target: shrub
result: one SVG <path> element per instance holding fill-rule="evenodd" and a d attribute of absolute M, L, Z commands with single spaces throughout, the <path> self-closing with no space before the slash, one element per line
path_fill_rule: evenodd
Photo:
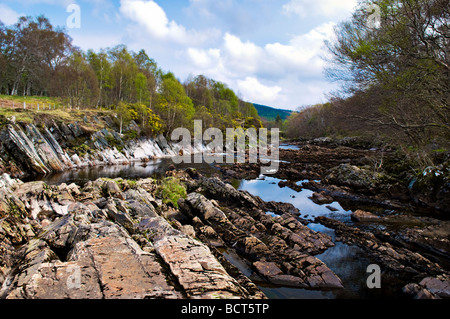
<path fill-rule="evenodd" d="M 161 183 L 156 192 L 156 193 L 162 200 L 164 204 L 172 203 L 174 207 L 178 208 L 178 199 L 182 198 L 186 198 L 187 194 L 186 188 L 180 180 L 174 177 L 166 177 Z"/>

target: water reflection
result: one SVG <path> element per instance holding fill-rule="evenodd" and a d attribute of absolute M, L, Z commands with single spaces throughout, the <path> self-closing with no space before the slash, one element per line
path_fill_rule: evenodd
<path fill-rule="evenodd" d="M 281 149 L 290 150 L 299 150 L 301 147 L 299 145 L 287 144 L 282 144 L 278 147 Z"/>
<path fill-rule="evenodd" d="M 175 165 L 170 157 L 161 159 L 153 160 L 146 163 L 134 163 L 126 165 L 117 165 L 105 166 L 87 167 L 73 170 L 69 170 L 64 172 L 32 177 L 30 180 L 36 181 L 39 180 L 44 181 L 50 185 L 54 185 L 62 183 L 68 184 L 73 183 L 82 186 L 89 181 L 95 180 L 99 178 L 113 178 L 136 179 L 145 178 L 158 176 L 162 176 L 173 165 L 178 169 L 185 169 L 191 167 L 202 171 L 202 174 L 207 176 L 219 172 L 218 168 L 215 165 L 206 163 L 194 164 L 196 163 L 188 164 L 183 163 Z"/>
<path fill-rule="evenodd" d="M 311 223 L 306 226 L 315 231 L 325 233 L 333 238 L 335 246 L 328 249 L 323 253 L 315 256 L 325 263 L 343 282 L 344 289 L 339 290 L 312 290 L 277 286 L 259 282 L 258 286 L 269 298 L 280 299 L 357 299 L 398 298 L 402 296 L 399 288 L 406 283 L 400 283 L 386 275 L 382 276 L 382 289 L 369 289 L 366 284 L 368 274 L 366 272 L 368 265 L 374 263 L 359 246 L 350 246 L 344 243 L 335 241 L 335 231 L 320 224 Z M 299 209 L 303 218 L 321 216 L 325 216 L 346 222 L 350 222 L 351 210 L 343 208 L 339 202 L 323 205 L 316 204 L 309 198 L 314 193 L 306 188 L 298 192 L 287 187 L 282 188 L 278 186 L 280 179 L 267 177 L 254 180 L 244 180 L 239 183 L 238 189 L 247 191 L 254 195 L 261 197 L 265 201 L 289 202 Z M 333 207 L 334 212 L 327 207 Z"/>
<path fill-rule="evenodd" d="M 342 220 L 349 220 L 351 212 L 350 210 L 346 210 L 337 202 L 325 205 L 319 205 L 313 202 L 309 197 L 312 197 L 313 191 L 307 189 L 303 189 L 299 192 L 287 187 L 281 188 L 277 184 L 283 180 L 271 177 L 266 177 L 254 180 L 244 180 L 240 182 L 238 189 L 241 190 L 245 190 L 254 195 L 258 196 L 265 201 L 271 201 L 291 203 L 297 208 L 299 209 L 303 217 L 308 218 L 306 217 L 328 216 Z M 336 210 L 333 213 L 328 206 Z"/>

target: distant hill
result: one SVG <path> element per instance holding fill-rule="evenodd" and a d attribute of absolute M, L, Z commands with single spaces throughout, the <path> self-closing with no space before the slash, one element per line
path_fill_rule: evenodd
<path fill-rule="evenodd" d="M 282 119 L 284 120 L 293 113 L 292 112 L 292 111 L 280 109 L 276 109 L 268 106 L 262 105 L 257 104 L 253 103 L 254 107 L 257 109 L 259 116 L 266 119 L 270 121 L 275 120 L 278 114 L 279 114 Z"/>

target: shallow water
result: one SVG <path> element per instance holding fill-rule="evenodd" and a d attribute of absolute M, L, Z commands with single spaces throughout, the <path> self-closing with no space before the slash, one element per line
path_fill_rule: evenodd
<path fill-rule="evenodd" d="M 163 176 L 171 165 L 175 165 L 177 169 L 185 169 L 191 167 L 200 170 L 204 175 L 208 175 L 219 172 L 217 168 L 214 165 L 205 163 L 195 164 L 174 164 L 171 158 L 164 158 L 162 159 L 152 160 L 146 163 L 134 163 L 126 165 L 119 165 L 103 166 L 89 167 L 58 173 L 33 177 L 29 180 L 41 180 L 46 182 L 47 184 L 52 185 L 63 183 L 69 184 L 72 183 L 82 186 L 89 181 L 95 180 L 99 178 L 116 178 L 131 179 L 129 180 L 144 178 L 159 176 Z"/>
<path fill-rule="evenodd" d="M 382 275 L 382 289 L 368 289 L 366 281 L 370 274 L 366 272 L 369 265 L 374 263 L 361 248 L 334 241 L 336 245 L 328 249 L 324 253 L 315 256 L 325 263 L 343 281 L 344 289 L 338 289 L 325 291 L 321 290 L 311 290 L 277 286 L 264 283 L 259 284 L 260 289 L 270 298 L 293 299 L 352 299 L 405 298 L 399 289 L 407 283 L 399 282 L 394 278 L 386 274 Z M 330 204 L 318 205 L 309 198 L 314 193 L 306 188 L 298 192 L 287 187 L 281 188 L 277 184 L 282 180 L 271 177 L 261 177 L 256 180 L 242 180 L 237 189 L 247 191 L 254 195 L 258 196 L 265 201 L 289 202 L 300 210 L 301 217 L 312 219 L 318 216 L 325 216 L 339 220 L 343 222 L 351 223 L 350 215 L 352 211 L 344 208 L 336 201 Z M 328 234 L 334 239 L 335 235 L 334 230 L 319 224 L 311 223 L 307 225 L 312 230 Z M 325 206 L 333 207 L 336 211 L 332 211 Z"/>
<path fill-rule="evenodd" d="M 382 277 L 382 289 L 368 289 L 366 283 L 367 276 L 366 272 L 367 266 L 373 263 L 360 248 L 336 242 L 336 246 L 315 257 L 321 260 L 340 277 L 343 282 L 345 289 L 324 291 L 301 289 L 269 285 L 263 282 L 257 282 L 258 286 L 269 298 L 296 299 L 308 299 L 363 298 L 397 298 L 403 296 L 399 290 L 400 284 L 395 282 L 395 278 Z M 307 219 L 313 219 L 318 216 L 328 216 L 344 222 L 351 222 L 350 218 L 351 210 L 343 207 L 340 203 L 336 201 L 330 204 L 318 205 L 309 198 L 314 192 L 305 188 L 298 192 L 287 187 L 282 188 L 277 185 L 282 180 L 268 176 L 262 176 L 255 180 L 233 180 L 232 183 L 235 188 L 248 191 L 252 194 L 260 197 L 265 201 L 274 201 L 291 203 L 300 210 L 301 217 Z M 86 182 L 100 178 L 115 178 L 134 179 L 163 176 L 170 166 L 175 164 L 170 158 L 153 160 L 145 164 L 141 163 L 136 163 L 129 165 L 124 165 L 89 167 L 46 176 L 36 177 L 32 180 L 42 180 L 49 184 L 74 183 L 83 186 Z M 234 253 L 223 250 L 223 255 L 247 276 L 252 278 L 253 271 L 247 261 Z M 220 173 L 216 165 L 204 163 L 200 164 L 178 164 L 174 166 L 178 169 L 184 169 L 190 167 L 195 168 L 207 176 Z M 335 238 L 334 230 L 330 229 L 319 224 L 311 223 L 307 226 L 313 230 L 326 233 Z M 332 207 L 336 211 L 331 211 L 327 206 Z M 307 180 L 298 182 L 300 185 Z"/>
<path fill-rule="evenodd" d="M 350 220 L 351 210 L 346 210 L 336 201 L 330 204 L 324 205 L 315 204 L 310 198 L 314 192 L 304 188 L 300 193 L 288 187 L 279 188 L 278 183 L 283 180 L 267 176 L 263 176 L 255 180 L 241 180 L 238 189 L 241 190 L 245 190 L 254 195 L 258 196 L 265 201 L 271 201 L 291 203 L 300 210 L 300 212 L 303 218 L 313 218 L 319 216 L 329 216 L 341 220 L 341 221 Z M 327 206 L 337 209 L 333 213 Z"/>
<path fill-rule="evenodd" d="M 298 145 L 282 144 L 278 147 L 281 149 L 290 150 L 299 150 L 301 147 Z"/>

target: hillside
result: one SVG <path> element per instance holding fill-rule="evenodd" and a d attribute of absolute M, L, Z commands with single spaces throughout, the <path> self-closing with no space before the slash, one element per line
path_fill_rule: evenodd
<path fill-rule="evenodd" d="M 259 116 L 266 119 L 270 121 L 275 120 L 278 114 L 279 114 L 282 119 L 283 120 L 284 120 L 293 113 L 292 112 L 292 111 L 280 109 L 276 109 L 268 106 L 262 105 L 257 104 L 253 103 L 254 107 L 257 109 Z"/>

